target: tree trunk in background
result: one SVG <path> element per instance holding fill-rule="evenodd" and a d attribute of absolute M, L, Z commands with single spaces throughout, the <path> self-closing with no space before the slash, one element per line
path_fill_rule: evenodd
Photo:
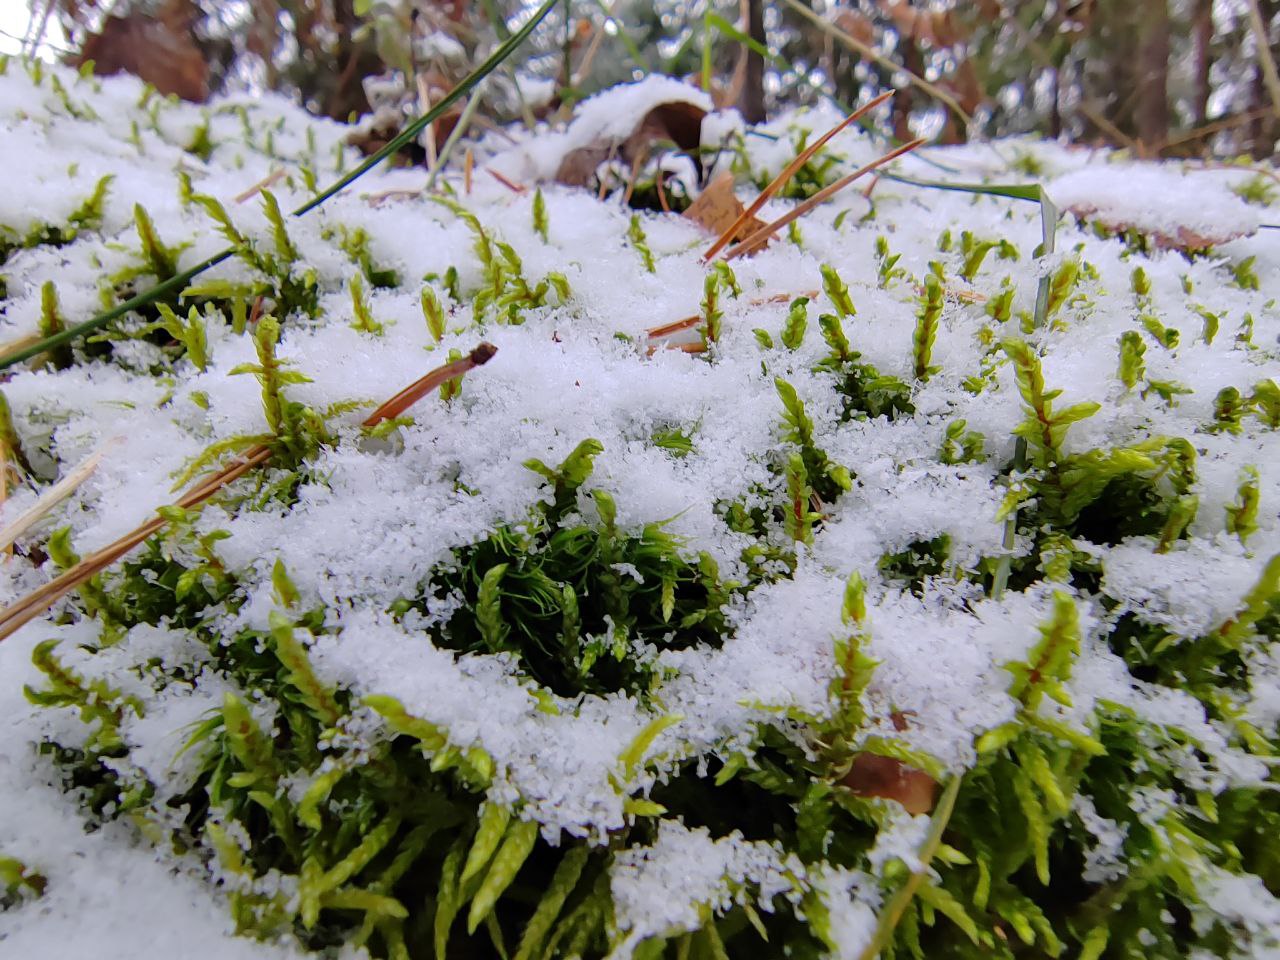
<path fill-rule="evenodd" d="M 1203 126 L 1207 121 L 1207 113 L 1211 90 L 1210 77 L 1212 62 L 1213 21 L 1212 14 L 1213 0 L 1196 0 L 1192 22 L 1192 32 L 1194 44 L 1193 126 Z"/>
<path fill-rule="evenodd" d="M 747 50 L 745 83 L 739 100 L 739 108 L 746 122 L 753 124 L 765 122 L 766 118 L 764 87 L 764 61 L 762 56 L 753 50 Z M 764 23 L 763 0 L 748 0 L 748 33 L 751 38 L 763 47 L 767 48 Z"/>
<path fill-rule="evenodd" d="M 1272 155 L 1275 141 L 1277 137 L 1277 126 L 1274 110 L 1261 65 L 1255 58 L 1254 75 L 1250 99 L 1250 108 L 1258 111 L 1271 105 L 1273 109 L 1262 113 L 1250 123 L 1250 150 L 1254 158 L 1260 160 L 1267 159 Z M 1258 7 L 1263 23 L 1269 28 L 1276 15 L 1277 7 L 1277 0 L 1258 0 Z"/>
<path fill-rule="evenodd" d="M 1051 87 L 1050 102 L 1049 137 L 1055 140 L 1060 137 L 1062 130 L 1061 99 L 1061 65 L 1050 68 Z"/>
<path fill-rule="evenodd" d="M 1149 151 L 1156 152 L 1167 138 L 1169 131 L 1168 87 L 1168 67 L 1171 37 L 1167 0 L 1146 0 L 1139 48 L 1137 52 L 1139 71 L 1135 124 L 1137 137 Z"/>
<path fill-rule="evenodd" d="M 912 139 L 914 135 L 909 125 L 910 116 L 914 105 L 914 89 L 911 84 L 902 84 L 893 98 L 893 121 L 895 138 L 904 141 Z M 904 67 L 909 72 L 917 76 L 922 76 L 924 71 L 923 59 L 914 40 L 904 36 L 901 40 L 901 48 Z"/>

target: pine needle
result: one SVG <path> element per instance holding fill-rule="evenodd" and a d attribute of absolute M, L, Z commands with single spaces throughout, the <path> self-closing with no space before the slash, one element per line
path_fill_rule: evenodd
<path fill-rule="evenodd" d="M 239 204 L 247 201 L 262 191 L 272 186 L 285 177 L 287 171 L 283 168 L 279 168 L 268 175 L 233 198 L 235 203 Z"/>
<path fill-rule="evenodd" d="M 114 563 L 165 526 L 167 521 L 158 515 L 125 536 L 86 557 L 51 581 L 23 596 L 0 612 L 0 642 L 44 612 L 60 599 Z M 435 369 L 386 401 L 364 420 L 363 426 L 372 426 L 384 420 L 397 416 L 419 399 L 437 388 L 441 383 L 459 376 L 489 360 L 497 350 L 492 344 L 482 343 L 466 357 Z M 256 445 L 243 452 L 235 462 L 199 481 L 174 503 L 185 510 L 198 506 L 228 484 L 270 459 L 272 452 L 266 445 Z"/>
<path fill-rule="evenodd" d="M 811 157 L 836 135 L 894 95 L 895 91 L 890 90 L 883 93 L 839 122 L 793 159 L 767 186 L 703 255 L 703 260 L 708 261 L 730 243 L 737 233 L 763 206 L 771 197 L 777 193 Z"/>
<path fill-rule="evenodd" d="M 779 230 L 808 213 L 813 208 L 827 200 L 859 178 L 925 143 L 925 139 L 919 138 L 894 149 L 887 154 L 834 182 L 799 204 L 783 216 L 761 228 L 727 251 L 724 256 L 727 261 L 754 251 L 763 245 Z"/>

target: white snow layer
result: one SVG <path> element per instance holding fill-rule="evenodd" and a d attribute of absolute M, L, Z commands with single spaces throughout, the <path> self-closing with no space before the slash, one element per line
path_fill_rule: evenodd
<path fill-rule="evenodd" d="M 201 530 L 226 529 L 217 556 L 252 589 L 228 630 L 266 625 L 272 564 L 281 559 L 308 605 L 335 611 L 311 654 L 322 677 L 360 694 L 390 694 L 464 746 L 481 745 L 496 761 L 495 800 L 521 800 L 550 840 L 563 833 L 599 839 L 625 823 L 618 756 L 657 712 L 626 696 L 588 697 L 555 715 L 542 711 L 511 659 L 443 652 L 383 612 L 462 546 L 524 516 L 547 491 L 525 459 L 557 463 L 585 436 L 604 443 L 588 486 L 614 495 L 622 529 L 658 522 L 742 580 L 744 540 L 721 520 L 716 503 L 776 492 L 781 410 L 773 378 L 793 382 L 817 426 L 815 442 L 855 475 L 790 579 L 759 588 L 727 612 L 735 630 L 722 649 L 663 652 L 665 713 L 678 714 L 626 791 L 642 794 L 683 758 L 728 757 L 774 716 L 826 712 L 844 581 L 856 570 L 868 581 L 869 651 L 879 663 L 867 694 L 868 734 L 895 736 L 956 772 L 973 763 L 973 739 L 1015 715 L 1002 664 L 1025 657 L 1052 605 L 1043 586 L 993 599 L 960 577 L 1003 553 L 996 464 L 1008 461 L 1022 408 L 1008 364 L 983 365 L 995 328 L 982 303 L 1012 283 L 1015 314 L 1034 305 L 1040 224 L 1035 206 L 880 182 L 873 208 L 853 192 L 803 218 L 799 238 L 733 264 L 744 295 L 722 299 L 724 334 L 706 359 L 645 346 L 645 330 L 699 311 L 707 237 L 681 217 L 640 216 L 657 265 L 651 274 L 626 237 L 630 211 L 547 184 L 548 241 L 534 231 L 531 193 L 515 194 L 480 172 L 463 204 L 522 257 L 526 277 L 562 271 L 573 290 L 567 303 L 530 310 L 523 325 L 483 328 L 499 351 L 449 407 L 425 397 L 395 445 L 357 442 L 352 413 L 290 511 L 203 512 Z M 1048 190 L 1058 204 L 1163 235 L 1239 237 L 1214 260 L 1131 256 L 1118 242 L 1062 227 L 1058 243 L 1093 266 L 1055 325 L 1037 335 L 1047 382 L 1069 402 L 1106 400 L 1099 414 L 1073 427 L 1067 452 L 1184 435 L 1197 447 L 1200 510 L 1189 538 L 1158 554 L 1150 537 L 1078 547 L 1100 566 L 1099 593 L 1074 597 L 1088 641 L 1077 665 L 1069 723 L 1084 723 L 1096 698 L 1111 699 L 1220 751 L 1221 763 L 1196 774 L 1217 787 L 1261 780 L 1258 764 L 1233 752 L 1195 699 L 1145 689 L 1097 636 L 1118 615 L 1194 637 L 1229 619 L 1280 542 L 1280 434 L 1247 417 L 1238 430 L 1213 430 L 1214 398 L 1227 385 L 1245 392 L 1278 372 L 1280 236 L 1209 176 L 1119 162 L 1086 163 L 1050 145 L 1023 144 L 1056 175 Z M 185 268 L 223 247 L 206 216 L 179 201 L 179 170 L 226 205 L 249 236 L 269 236 L 259 206 L 231 199 L 279 166 L 294 176 L 275 187 L 286 210 L 304 201 L 300 163 L 327 179 L 354 162 L 339 126 L 311 119 L 278 99 L 222 100 L 203 108 L 158 102 L 128 77 L 90 84 L 51 67 L 39 85 L 15 62 L 0 81 L 0 219 L 11 242 L 68 219 L 105 175 L 112 179 L 102 222 L 64 246 L 14 251 L 2 271 L 7 285 L 0 339 L 14 341 L 37 331 L 43 283 L 52 279 L 67 323 L 88 319 L 101 304 L 101 279 L 139 261 L 132 209 L 141 202 Z M 198 869 L 118 824 L 90 834 L 35 744 L 51 736 L 73 744 L 79 725 L 67 712 L 33 708 L 21 685 L 40 682 L 29 655 L 39 640 L 93 641 L 93 624 L 58 625 L 46 617 L 0 645 L 0 852 L 36 866 L 50 879 L 47 895 L 0 914 L 0 953 L 33 957 L 173 955 L 253 958 L 297 956 L 296 948 L 233 938 L 227 908 Z M 422 188 L 420 171 L 376 171 L 288 229 L 322 292 L 319 321 L 284 318 L 280 353 L 313 380 L 290 395 L 317 408 L 359 399 L 369 408 L 480 337 L 469 304 L 452 304 L 440 278 L 455 265 L 465 286 L 479 279 L 469 231 L 438 204 L 392 193 Z M 228 372 L 253 358 L 252 345 L 218 320 L 209 322 L 209 366 L 166 382 L 149 375 L 155 349 L 142 341 L 116 349 L 130 364 L 82 362 L 61 373 L 21 368 L 3 386 L 20 434 L 50 481 L 115 436 L 97 473 L 22 539 L 36 545 L 64 525 L 83 554 L 128 531 L 170 500 L 174 474 L 214 440 L 263 430 L 257 382 Z M 625 944 L 698 925 L 699 910 L 789 892 L 797 872 L 778 849 L 664 821 L 654 846 L 622 853 L 610 878 Z M 828 352 L 817 332 L 824 262 L 840 272 L 859 311 L 843 325 L 863 360 L 911 383 L 916 291 L 909 278 L 881 282 L 875 239 L 882 234 L 914 277 L 944 259 L 951 277 L 928 382 L 914 384 L 915 415 L 841 423 L 834 378 L 810 370 Z M 192 683 L 157 696 L 137 681 L 150 710 L 125 728 L 134 765 L 163 791 L 180 792 L 190 773 L 176 757 L 182 733 L 220 699 L 224 684 L 177 630 L 135 628 L 111 664 L 186 663 Z M 587 100 L 566 132 L 542 130 L 490 161 L 511 178 L 546 177 L 569 148 L 629 134 L 636 117 L 671 98 L 711 109 L 706 95 L 669 78 L 654 78 Z M 1137 327 L 1129 272 L 1140 261 L 1151 278 L 1153 306 L 1182 337 L 1171 350 L 1147 338 L 1147 377 L 1186 388 L 1170 402 L 1124 389 L 1116 377 L 1118 336 Z M 809 877 L 828 905 L 841 956 L 855 956 L 874 926 L 874 878 L 832 868 Z M 333 236 L 363 228 L 373 263 L 398 271 L 403 285 L 369 296 L 384 336 L 354 331 L 347 283 L 356 270 Z M 877 571 L 879 559 L 945 535 L 950 569 L 913 594 Z M 1021 262 L 989 258 L 969 284 L 937 246 L 942 231 L 1011 240 Z M 824 128 L 836 118 L 813 110 L 773 121 L 779 141 L 745 140 L 757 167 L 777 170 L 791 155 L 787 130 Z M 1280 666 L 1261 652 L 1244 715 L 1273 729 L 1280 712 Z M 1262 924 L 1275 909 L 1243 880 L 1214 877 L 1212 904 Z M 1096 840 L 1089 876 L 1114 877 L 1121 837 L 1083 800 L 1077 815 Z M 1259 528 L 1242 544 L 1225 526 L 1247 466 L 1259 470 Z M 811 297 L 809 334 L 795 350 L 761 348 L 753 329 L 779 340 L 791 298 Z M 939 457 L 948 423 L 983 434 L 989 461 L 945 464 Z M 54 574 L 16 556 L 0 572 L 0 597 L 8 602 Z M 434 344 L 420 315 L 419 290 L 428 282 L 450 311 L 444 341 Z M 911 859 L 923 819 L 906 817 L 882 838 L 882 858 Z M 991 173 L 991 153 L 979 147 L 930 152 L 964 170 Z M 851 165 L 877 150 L 862 133 L 844 132 L 827 152 Z M 1261 291 L 1229 286 L 1231 263 L 1254 257 Z M 693 450 L 679 458 L 648 439 L 675 427 L 692 437 Z M 40 491 L 21 487 L 0 510 L 5 523 L 31 505 Z M 245 268 L 228 261 L 201 280 L 245 281 Z M 203 128 L 213 146 L 205 160 L 186 150 Z M 741 121 L 721 114 L 707 124 L 730 138 Z M 1202 335 L 1204 310 L 1221 318 L 1217 338 Z M 983 369 L 991 382 L 975 396 L 965 380 Z M 893 730 L 893 713 L 911 717 L 907 731 Z"/>

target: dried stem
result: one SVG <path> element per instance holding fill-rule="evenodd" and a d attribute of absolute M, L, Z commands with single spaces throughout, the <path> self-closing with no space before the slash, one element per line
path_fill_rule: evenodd
<path fill-rule="evenodd" d="M 931 819 L 929 830 L 917 856 L 921 865 L 919 870 L 913 871 L 903 885 L 881 911 L 872 940 L 860 954 L 858 960 L 874 960 L 887 945 L 892 938 L 897 925 L 918 889 L 929 877 L 929 864 L 938 848 L 953 811 L 962 780 L 962 776 L 954 775 L 948 784 Z"/>

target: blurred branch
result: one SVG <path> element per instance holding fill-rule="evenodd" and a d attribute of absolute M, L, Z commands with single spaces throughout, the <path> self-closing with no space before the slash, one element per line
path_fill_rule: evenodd
<path fill-rule="evenodd" d="M 1277 66 L 1271 51 L 1268 26 L 1264 22 L 1257 0 L 1247 0 L 1247 4 L 1250 22 L 1256 40 L 1258 60 L 1261 67 L 1271 101 L 1272 110 L 1276 117 L 1280 120 L 1280 75 L 1277 71 Z"/>

